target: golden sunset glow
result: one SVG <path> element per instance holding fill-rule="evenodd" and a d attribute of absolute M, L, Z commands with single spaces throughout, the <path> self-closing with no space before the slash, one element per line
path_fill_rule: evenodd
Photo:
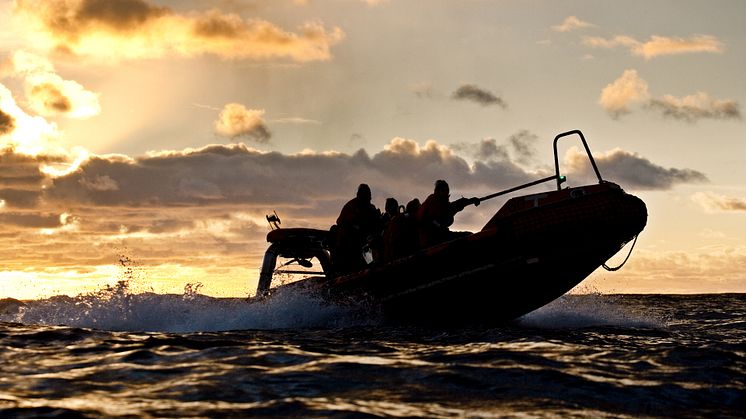
<path fill-rule="evenodd" d="M 743 104 L 746 99 L 743 80 L 744 4 L 729 3 L 715 9 L 687 1 L 674 11 L 662 4 L 649 4 L 650 13 L 672 17 L 664 21 L 640 19 L 622 4 L 497 1 L 298 1 L 16 0 L 0 7 L 0 94 L 0 223 L 2 227 L 0 297 L 25 299 L 95 292 L 128 276 L 136 292 L 182 293 L 187 285 L 201 283 L 200 292 L 217 296 L 246 296 L 254 291 L 269 228 L 264 215 L 277 211 L 284 227 L 329 228 L 360 182 L 370 183 L 376 207 L 392 196 L 402 203 L 429 195 L 435 179 L 448 179 L 453 197 L 485 195 L 553 174 L 552 138 L 572 128 L 584 131 L 603 177 L 644 199 L 650 218 L 628 264 L 617 273 L 597 272 L 582 286 L 603 292 L 746 292 L 746 177 Z M 572 186 L 597 182 L 583 149 L 569 142 L 560 149 L 561 170 Z M 454 230 L 479 230 L 510 196 L 460 212 Z M 609 263 L 625 256 L 627 247 Z"/>

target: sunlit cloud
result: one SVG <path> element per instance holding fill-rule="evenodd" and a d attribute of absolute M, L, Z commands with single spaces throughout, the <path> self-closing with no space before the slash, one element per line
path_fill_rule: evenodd
<path fill-rule="evenodd" d="M 664 117 L 692 123 L 702 119 L 714 119 L 718 120 L 741 119 L 740 104 L 734 100 L 728 99 L 724 100 L 716 99 L 704 92 L 700 92 L 680 98 L 670 95 L 665 95 L 659 98 L 651 97 L 649 90 L 648 83 L 639 76 L 636 70 L 628 69 L 617 80 L 607 85 L 602 91 L 598 102 L 609 114 L 613 118 L 617 119 L 621 116 L 632 112 L 632 105 L 639 104 L 644 111 L 660 113 Z"/>
<path fill-rule="evenodd" d="M 710 35 L 696 35 L 689 38 L 669 37 L 655 35 L 651 36 L 648 41 L 642 42 L 632 37 L 623 35 L 619 35 L 609 39 L 600 37 L 585 37 L 582 42 L 589 47 L 609 49 L 619 47 L 625 47 L 634 55 L 640 56 L 646 59 L 651 59 L 659 56 L 692 53 L 722 53 L 724 49 L 724 45 L 717 37 Z"/>
<path fill-rule="evenodd" d="M 699 234 L 698 235 L 703 238 L 710 239 L 723 239 L 727 237 L 722 231 L 719 231 L 708 228 L 704 228 L 706 229 L 701 230 Z"/>
<path fill-rule="evenodd" d="M 15 128 L 15 119 L 10 115 L 4 112 L 0 108 L 0 136 L 6 135 L 11 133 Z"/>
<path fill-rule="evenodd" d="M 333 151 L 306 151 L 294 154 L 261 151 L 242 144 L 217 144 L 193 149 L 153 151 L 144 156 L 90 155 L 78 163 L 61 156 L 20 154 L 8 148 L 0 157 L 0 198 L 3 202 L 0 221 L 8 245 L 0 249 L 0 257 L 7 261 L 5 271 L 22 271 L 25 267 L 44 266 L 58 269 L 95 270 L 115 262 L 115 248 L 124 244 L 135 249 L 148 249 L 136 257 L 152 272 L 161 271 L 167 279 L 166 266 L 177 265 L 189 270 L 217 269 L 234 265 L 243 279 L 230 287 L 254 288 L 248 284 L 266 248 L 264 215 L 275 210 L 293 226 L 327 229 L 344 203 L 354 195 L 358 183 L 370 183 L 375 203 L 381 205 L 389 195 L 403 202 L 415 197 L 423 199 L 431 192 L 434 179 L 447 179 L 455 192 L 470 196 L 483 192 L 492 192 L 549 175 L 545 169 L 527 169 L 511 160 L 521 154 L 514 143 L 531 146 L 532 133 L 520 131 L 500 144 L 488 138 L 465 148 L 449 147 L 431 139 L 423 142 L 397 136 L 374 155 L 362 150 L 350 154 Z M 596 156 L 605 177 L 632 189 L 667 189 L 677 184 L 702 182 L 705 176 L 689 169 L 663 168 L 634 153 L 616 150 Z M 563 170 L 571 181 L 594 181 L 587 171 L 587 160 L 576 150 L 566 160 Z M 53 174 L 41 168 L 66 163 L 76 170 Z M 470 163 L 459 155 L 476 149 L 481 157 Z M 475 212 L 472 218 L 476 226 L 485 221 Z M 215 278 L 228 279 L 217 272 Z"/>
<path fill-rule="evenodd" d="M 259 143 L 267 143 L 271 137 L 271 133 L 267 127 L 263 118 L 265 110 L 248 109 L 243 105 L 236 103 L 228 103 L 220 113 L 218 119 L 215 123 L 215 129 L 218 134 L 235 139 L 243 137 L 250 139 Z"/>
<path fill-rule="evenodd" d="M 15 74 L 24 79 L 26 97 L 31 110 L 43 116 L 53 116 L 61 114 L 73 118 L 84 119 L 99 114 L 101 110 L 97 94 L 87 90 L 77 82 L 70 80 L 65 80 L 55 73 L 54 67 L 46 58 L 24 51 L 17 51 L 12 58 L 12 62 Z"/>
<path fill-rule="evenodd" d="M 746 211 L 746 199 L 742 198 L 727 196 L 710 192 L 699 192 L 692 195 L 691 199 L 707 212 L 711 213 L 726 212 L 739 212 Z"/>
<path fill-rule="evenodd" d="M 36 177 L 39 173 L 54 177 L 62 176 L 76 170 L 79 165 L 88 158 L 88 151 L 79 146 L 68 148 L 59 145 L 58 141 L 61 135 L 55 123 L 51 122 L 40 116 L 32 116 L 28 114 L 18 106 L 11 92 L 4 85 L 0 84 L 0 156 L 3 160 L 0 166 L 15 165 L 17 159 L 8 157 L 18 155 L 39 156 Z M 26 191 L 15 195 L 19 200 L 28 203 L 30 199 L 35 200 L 37 196 L 30 197 Z M 4 172 L 0 180 L 4 180 L 8 177 L 9 173 Z"/>
<path fill-rule="evenodd" d="M 321 125 L 323 122 L 316 120 L 307 118 L 299 117 L 285 117 L 281 118 L 271 119 L 271 123 L 290 124 L 302 124 Z"/>
<path fill-rule="evenodd" d="M 599 99 L 599 103 L 612 117 L 617 118 L 620 116 L 631 112 L 630 105 L 636 103 L 640 103 L 648 100 L 650 96 L 647 82 L 640 77 L 635 69 L 628 69 L 616 80 L 605 87 L 602 91 Z"/>
<path fill-rule="evenodd" d="M 620 184 L 623 188 L 635 190 L 668 190 L 679 184 L 690 184 L 705 183 L 709 181 L 706 175 L 699 171 L 691 169 L 666 168 L 653 163 L 648 159 L 636 153 L 616 148 L 607 152 L 594 153 L 594 158 L 604 179 Z M 582 182 L 590 182 L 595 176 L 591 170 L 587 155 L 574 145 L 566 152 L 563 165 L 570 173 L 568 179 L 579 177 Z"/>
<path fill-rule="evenodd" d="M 497 105 L 504 109 L 507 108 L 507 104 L 504 99 L 496 95 L 488 90 L 472 84 L 465 84 L 460 86 L 457 90 L 452 93 L 451 98 L 455 100 L 464 100 L 473 102 L 483 106 Z"/>
<path fill-rule="evenodd" d="M 664 117 L 691 122 L 695 122 L 701 119 L 741 119 L 740 106 L 735 100 L 720 100 L 713 98 L 708 94 L 704 92 L 697 92 L 696 94 L 687 96 L 680 98 L 670 95 L 665 95 L 659 99 L 654 99 L 650 100 L 649 105 L 653 110 L 661 112 Z"/>
<path fill-rule="evenodd" d="M 389 2 L 389 0 L 361 0 L 369 6 L 373 7 L 381 4 Z"/>
<path fill-rule="evenodd" d="M 36 45 L 52 50 L 83 56 L 112 60 L 174 56 L 188 57 L 210 54 L 229 59 L 260 59 L 285 58 L 299 62 L 326 60 L 331 57 L 330 48 L 344 38 L 344 32 L 338 27 L 328 29 L 318 22 L 308 22 L 300 26 L 297 32 L 288 32 L 267 21 L 259 19 L 243 19 L 240 15 L 212 10 L 203 12 L 179 13 L 169 8 L 157 6 L 146 0 L 125 0 L 115 1 L 93 0 L 16 0 L 16 16 L 25 21 L 28 28 L 28 35 Z"/>
<path fill-rule="evenodd" d="M 429 99 L 433 98 L 435 94 L 434 89 L 432 83 L 426 82 L 421 82 L 423 83 L 418 83 L 410 85 L 409 89 L 417 98 L 424 99 Z"/>
<path fill-rule="evenodd" d="M 581 20 L 575 16 L 568 16 L 562 23 L 558 25 L 552 26 L 552 30 L 559 32 L 569 32 L 575 30 L 597 26 L 585 21 Z"/>
<path fill-rule="evenodd" d="M 35 155 L 43 151 L 54 150 L 58 152 L 64 152 L 61 148 L 54 146 L 54 142 L 60 135 L 56 124 L 48 121 L 42 117 L 29 115 L 18 106 L 10 90 L 0 83 L 0 120 L 5 121 L 2 125 L 3 134 L 0 138 L 0 146 L 12 146 L 17 152 Z"/>

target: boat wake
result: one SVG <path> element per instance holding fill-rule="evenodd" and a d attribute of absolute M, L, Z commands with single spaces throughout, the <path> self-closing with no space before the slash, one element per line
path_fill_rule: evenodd
<path fill-rule="evenodd" d="M 186 285 L 184 294 L 131 293 L 126 281 L 120 281 L 116 286 L 74 297 L 57 296 L 46 299 L 22 302 L 11 299 L 0 300 L 0 322 L 19 323 L 33 325 L 61 325 L 110 331 L 187 333 L 238 330 L 304 329 L 313 328 L 337 328 L 381 325 L 380 319 L 346 307 L 331 305 L 320 298 L 302 292 L 289 290 L 264 301 L 252 301 L 236 298 L 216 298 L 199 294 L 199 286 Z M 575 329 L 592 327 L 647 328 L 666 328 L 666 321 L 653 313 L 630 306 L 618 295 L 586 294 L 582 295 L 566 295 L 535 311 L 521 317 L 516 321 L 519 327 L 550 329 Z"/>
<path fill-rule="evenodd" d="M 567 294 L 540 308 L 519 318 L 517 323 L 522 326 L 549 329 L 573 329 L 595 327 L 642 328 L 660 329 L 665 328 L 667 323 L 665 319 L 654 313 L 639 307 L 635 307 L 626 303 L 622 295 L 607 295 L 596 293 L 590 294 Z"/>
<path fill-rule="evenodd" d="M 178 333 L 262 329 L 328 328 L 356 326 L 370 323 L 370 319 L 363 320 L 349 309 L 328 304 L 321 299 L 306 293 L 287 291 L 264 301 L 251 301 L 240 298 L 216 298 L 198 294 L 199 286 L 187 285 L 183 294 L 130 293 L 127 281 L 120 281 L 117 285 L 93 293 L 80 295 L 75 297 L 57 296 L 46 299 L 22 302 L 10 299 L 0 301 L 0 322 L 45 325 L 55 325 L 113 331 L 148 332 L 173 332 Z"/>

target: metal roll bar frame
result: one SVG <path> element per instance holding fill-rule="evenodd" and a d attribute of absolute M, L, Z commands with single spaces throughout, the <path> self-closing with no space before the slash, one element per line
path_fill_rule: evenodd
<path fill-rule="evenodd" d="M 566 177 L 560 175 L 560 170 L 557 146 L 559 139 L 575 134 L 579 136 L 582 142 L 592 166 L 600 184 L 604 182 L 585 138 L 580 130 L 572 130 L 558 134 L 553 140 L 553 147 L 555 166 L 555 175 L 546 177 L 535 181 L 530 182 L 479 198 L 473 198 L 474 203 L 480 202 L 513 192 L 532 186 L 546 182 L 556 180 L 557 184 L 557 190 L 561 190 L 561 184 L 566 181 Z"/>

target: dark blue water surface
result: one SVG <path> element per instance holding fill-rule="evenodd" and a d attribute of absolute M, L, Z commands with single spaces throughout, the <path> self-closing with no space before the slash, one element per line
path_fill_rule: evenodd
<path fill-rule="evenodd" d="M 72 298 L 62 297 L 23 303 L 12 300 L 0 300 L 0 417 L 203 416 L 260 416 L 341 417 L 356 416 L 459 417 L 540 416 L 637 417 L 744 417 L 746 410 L 746 295 L 568 295 L 508 326 L 492 328 L 432 329 L 386 326 L 303 296 L 290 296 L 264 305 L 193 295 L 134 295 L 110 289 L 107 293 Z"/>

